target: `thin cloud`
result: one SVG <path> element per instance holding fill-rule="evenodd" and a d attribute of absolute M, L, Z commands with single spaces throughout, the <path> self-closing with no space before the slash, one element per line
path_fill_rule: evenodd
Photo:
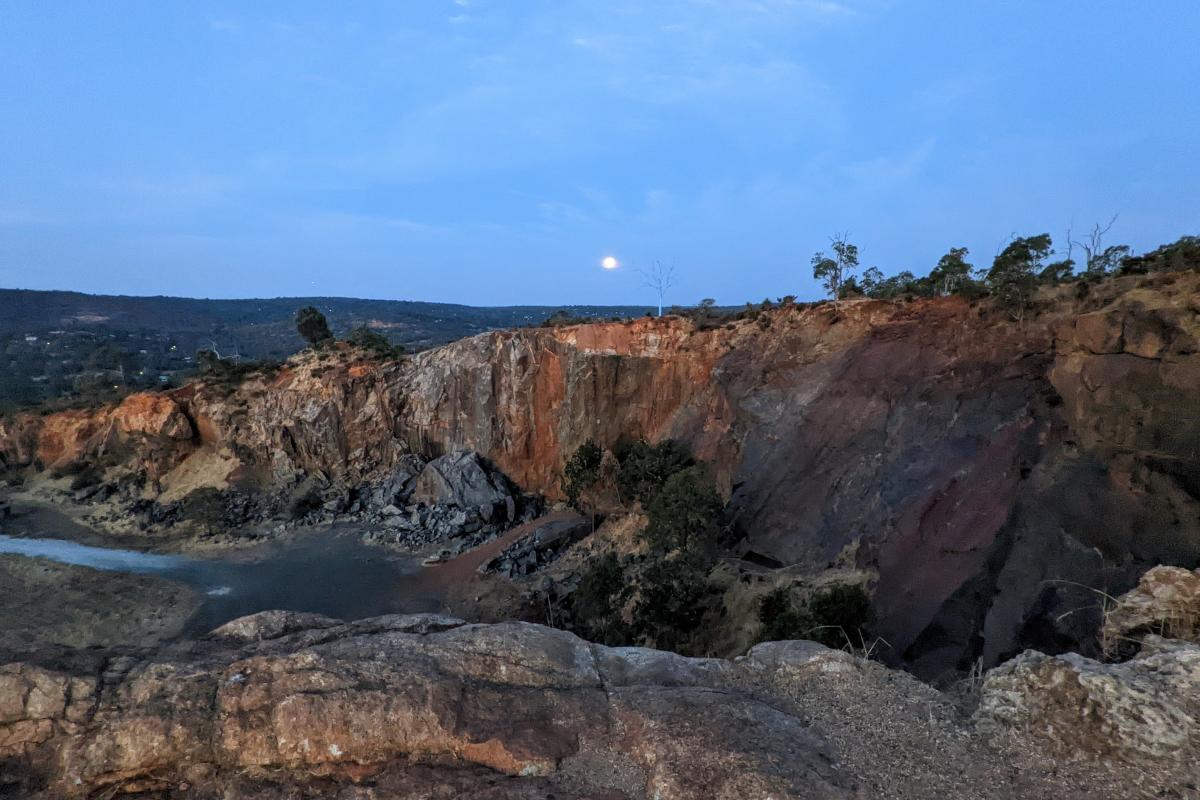
<path fill-rule="evenodd" d="M 929 138 L 916 146 L 900 154 L 878 156 L 873 158 L 848 164 L 844 169 L 846 174 L 860 181 L 869 183 L 892 182 L 911 179 L 919 174 L 933 152 L 935 144 L 934 138 Z"/>

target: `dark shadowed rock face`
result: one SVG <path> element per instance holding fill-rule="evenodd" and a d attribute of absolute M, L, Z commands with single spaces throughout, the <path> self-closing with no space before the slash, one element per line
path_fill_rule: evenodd
<path fill-rule="evenodd" d="M 114 409 L 10 420 L 0 430 L 0 451 L 7 463 L 67 464 L 96 458 L 103 448 L 120 443 L 129 465 L 169 487 L 190 461 L 218 451 L 232 455 L 239 476 L 284 483 L 311 472 L 351 484 L 385 473 L 412 451 L 430 457 L 463 449 L 478 451 L 523 487 L 555 494 L 564 459 L 588 437 L 609 448 L 626 438 L 679 438 L 710 463 L 751 549 L 781 562 L 817 570 L 836 561 L 879 571 L 873 609 L 890 658 L 931 679 L 981 660 L 990 665 L 1031 645 L 1052 652 L 1094 644 L 1102 594 L 1120 594 L 1157 562 L 1193 568 L 1200 562 L 1200 302 L 1200 276 L 1185 274 L 1107 281 L 1078 301 L 1068 288 L 1020 324 L 958 298 L 892 303 L 857 301 L 773 312 L 765 328 L 748 319 L 703 332 L 679 318 L 490 333 L 393 363 L 298 358 L 268 383 L 253 380 L 231 393 L 199 383 L 163 396 L 153 413 Z M 431 495 L 441 491 L 432 473 L 422 483 Z"/>

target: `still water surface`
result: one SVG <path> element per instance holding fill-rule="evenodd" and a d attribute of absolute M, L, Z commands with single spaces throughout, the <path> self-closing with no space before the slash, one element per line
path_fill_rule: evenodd
<path fill-rule="evenodd" d="M 220 557 L 159 554 L 87 545 L 61 539 L 0 536 L 0 552 L 39 558 L 102 570 L 152 575 L 184 583 L 198 591 L 205 600 L 188 627 L 193 630 L 207 630 L 233 618 L 263 610 L 274 609 L 315 612 L 343 619 L 354 619 L 388 613 L 432 612 L 441 610 L 440 593 L 432 589 L 417 559 L 397 556 L 379 548 L 366 545 L 351 533 L 324 532 L 302 535 L 288 541 Z"/>

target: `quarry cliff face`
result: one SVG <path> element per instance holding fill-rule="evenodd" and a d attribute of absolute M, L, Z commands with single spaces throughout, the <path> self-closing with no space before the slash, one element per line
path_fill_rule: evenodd
<path fill-rule="evenodd" d="M 127 465 L 146 474 L 151 493 L 183 484 L 278 485 L 305 473 L 349 481 L 385 470 L 407 451 L 429 455 L 464 447 L 486 455 L 524 488 L 555 494 L 563 461 L 588 437 L 610 448 L 623 439 L 676 437 L 709 463 L 749 549 L 785 564 L 817 569 L 839 562 L 877 570 L 876 627 L 899 659 L 931 678 L 948 665 L 996 662 L 1030 645 L 1050 650 L 1079 646 L 1100 620 L 1099 592 L 1120 593 L 1156 562 L 1195 567 L 1200 556 L 1200 277 L 1191 274 L 1113 279 L 1084 294 L 1065 286 L 1019 324 L 997 310 L 956 297 L 895 303 L 861 300 L 782 310 L 708 327 L 677 317 L 487 333 L 393 363 L 365 360 L 344 349 L 298 357 L 279 373 L 232 388 L 202 381 L 161 395 L 134 395 L 116 407 L 10 419 L 0 424 L 0 452 L 7 464 L 63 468 L 80 461 Z"/>

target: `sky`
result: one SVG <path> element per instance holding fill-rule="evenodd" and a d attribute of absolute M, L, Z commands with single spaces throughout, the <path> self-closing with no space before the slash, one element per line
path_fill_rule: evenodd
<path fill-rule="evenodd" d="M 1059 241 L 1119 214 L 1108 241 L 1145 249 L 1200 231 L 1200 6 L 1196 0 L 959 0 L 408 0 L 404 2 L 112 2 L 0 0 L 0 283 L 2 287 L 212 297 L 331 295 L 476 304 L 651 303 L 638 270 L 659 262 L 676 266 L 667 303 L 691 304 L 709 296 L 726 305 L 791 294 L 807 300 L 821 295 L 808 263 L 834 233 L 847 232 L 867 266 L 924 273 L 952 246 L 969 246 L 973 263 L 986 266 L 1008 235 L 1049 232 Z M 609 254 L 621 262 L 615 271 L 599 268 Z"/>

